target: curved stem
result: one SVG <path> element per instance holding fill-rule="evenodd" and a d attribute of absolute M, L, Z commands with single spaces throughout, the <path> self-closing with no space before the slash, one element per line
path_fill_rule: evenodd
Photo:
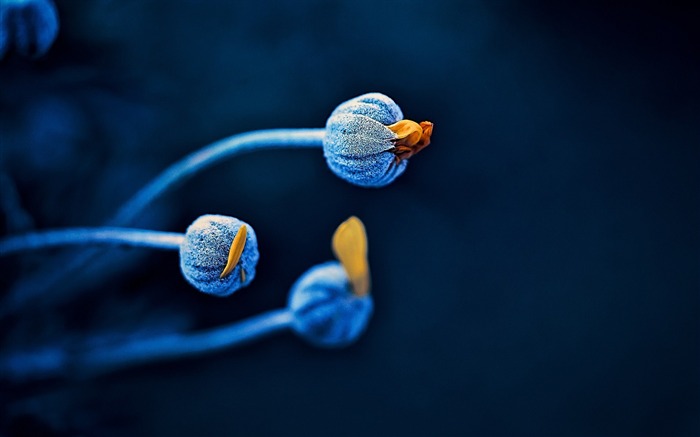
<path fill-rule="evenodd" d="M 292 313 L 286 309 L 272 311 L 226 326 L 198 333 L 173 335 L 140 340 L 111 348 L 92 351 L 81 356 L 74 362 L 78 371 L 87 373 L 100 372 L 155 361 L 180 358 L 218 351 L 223 349 L 240 345 L 288 328 L 292 321 Z"/>
<path fill-rule="evenodd" d="M 250 151 L 285 148 L 311 148 L 323 146 L 324 128 L 311 129 L 281 129 L 256 131 L 234 135 L 212 143 L 190 154 L 168 167 L 127 201 L 106 224 L 110 226 L 127 226 L 147 206 L 170 188 L 199 172 L 225 159 Z M 96 249 L 84 253 L 69 257 L 61 264 L 61 268 L 45 271 L 41 275 L 22 280 L 12 288 L 6 299 L 0 305 L 0 316 L 20 310 L 24 305 L 49 292 L 62 287 L 62 293 L 52 295 L 53 302 L 63 301 L 84 291 L 74 283 L 69 287 L 63 287 L 65 280 L 73 276 L 100 253 Z"/>
<path fill-rule="evenodd" d="M 326 130 L 322 128 L 314 129 L 283 129 L 255 131 L 236 135 L 217 141 L 183 158 L 166 169 L 150 182 L 123 205 L 108 223 L 112 225 L 126 225 L 132 220 L 149 204 L 175 184 L 220 161 L 239 154 L 255 150 L 282 148 L 295 148 L 322 147 L 322 141 Z"/>
<path fill-rule="evenodd" d="M 184 234 L 136 229 L 102 227 L 104 228 L 72 228 L 28 233 L 0 239 L 0 256 L 8 255 L 19 252 L 71 245 L 124 245 L 169 250 L 178 250 L 185 238 Z"/>
<path fill-rule="evenodd" d="M 22 382 L 27 380 L 69 375 L 78 376 L 88 376 L 155 361 L 183 358 L 217 351 L 241 345 L 289 328 L 293 319 L 292 311 L 286 309 L 279 309 L 264 313 L 236 323 L 202 332 L 186 334 L 170 334 L 126 342 L 120 345 L 103 347 L 83 352 L 72 354 L 64 349 L 52 347 L 37 350 L 32 353 L 15 353 L 5 357 L 0 357 L 0 374 L 15 382 Z"/>

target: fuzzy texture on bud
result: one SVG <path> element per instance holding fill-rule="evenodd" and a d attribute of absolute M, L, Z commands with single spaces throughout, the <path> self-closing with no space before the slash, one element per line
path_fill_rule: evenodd
<path fill-rule="evenodd" d="M 391 150 L 395 147 L 396 134 L 386 127 L 403 119 L 403 113 L 393 100 L 381 93 L 369 93 L 344 102 L 333 111 L 326 124 L 326 135 L 323 142 L 324 155 L 331 170 L 339 177 L 355 185 L 366 187 L 381 187 L 389 184 L 405 171 L 407 164 L 406 160 L 397 163 Z"/>
<path fill-rule="evenodd" d="M 312 344 L 323 347 L 343 347 L 355 342 L 365 330 L 373 311 L 373 302 L 370 295 L 359 297 L 353 294 L 347 274 L 340 263 L 333 261 L 313 267 L 301 276 L 292 287 L 289 299 L 289 307 L 294 316 L 292 327 L 297 334 Z"/>
<path fill-rule="evenodd" d="M 180 264 L 182 272 L 189 283 L 202 292 L 221 297 L 229 296 L 239 289 L 246 286 L 254 279 L 259 255 L 256 235 L 252 227 L 248 224 L 235 218 L 221 215 L 204 215 L 195 220 L 188 228 L 185 235 L 185 240 L 180 249 Z M 246 242 L 238 262 L 231 272 L 222 278 L 220 277 L 227 264 L 230 249 L 233 241 L 240 228 L 245 224 L 247 228 Z"/>

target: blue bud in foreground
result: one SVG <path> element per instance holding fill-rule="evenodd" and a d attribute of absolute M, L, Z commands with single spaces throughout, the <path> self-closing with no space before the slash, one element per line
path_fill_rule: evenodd
<path fill-rule="evenodd" d="M 59 23 L 57 12 L 55 6 L 51 0 L 0 0 L 0 59 L 12 44 L 19 54 L 29 57 L 38 57 L 44 55 L 52 45 L 58 33 Z"/>
<path fill-rule="evenodd" d="M 345 270 L 339 262 L 333 261 L 315 266 L 302 275 L 291 288 L 288 305 L 294 316 L 292 327 L 296 333 L 313 345 L 330 348 L 347 346 L 357 340 L 364 331 L 373 312 L 373 302 L 370 295 L 358 296 L 353 293 L 352 287 Z"/>
<path fill-rule="evenodd" d="M 253 228 L 245 222 L 232 217 L 217 215 L 204 215 L 195 220 L 188 228 L 185 235 L 185 239 L 180 248 L 180 261 L 181 271 L 189 283 L 202 292 L 221 297 L 229 296 L 237 290 L 248 285 L 255 277 L 256 267 L 259 257 L 257 239 Z"/>
<path fill-rule="evenodd" d="M 326 134 L 323 141 L 324 155 L 331 170 L 341 178 L 353 184 L 365 187 L 381 187 L 389 184 L 405 171 L 407 164 L 407 159 L 429 144 L 432 131 L 432 123 L 428 122 L 416 123 L 410 120 L 404 120 L 402 111 L 391 98 L 379 93 L 369 93 L 344 102 L 333 111 L 326 124 Z"/>

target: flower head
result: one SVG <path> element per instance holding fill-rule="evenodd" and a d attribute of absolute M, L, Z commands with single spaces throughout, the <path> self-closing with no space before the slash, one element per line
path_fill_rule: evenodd
<path fill-rule="evenodd" d="M 317 346 L 328 347 L 341 347 L 349 345 L 357 339 L 364 331 L 373 311 L 373 301 L 369 295 L 362 297 L 357 296 L 352 293 L 351 285 L 345 271 L 339 262 L 331 261 L 313 267 L 301 276 L 293 286 L 290 293 L 289 306 L 294 315 L 293 328 L 304 339 Z"/>
<path fill-rule="evenodd" d="M 369 93 L 344 102 L 333 111 L 326 124 L 326 135 L 323 142 L 325 155 L 328 165 L 335 174 L 353 184 L 366 187 L 379 187 L 387 185 L 403 173 L 407 165 L 407 159 L 421 150 L 429 144 L 433 126 L 429 121 L 418 123 L 408 120 L 404 120 L 402 111 L 391 98 L 379 93 Z"/>
<path fill-rule="evenodd" d="M 221 215 L 204 215 L 195 220 L 188 228 L 185 235 L 185 240 L 180 249 L 180 263 L 182 272 L 189 283 L 202 292 L 222 297 L 228 296 L 237 290 L 247 285 L 254 279 L 259 255 L 256 234 L 251 226 L 235 218 Z"/>
<path fill-rule="evenodd" d="M 294 314 L 293 329 L 306 340 L 315 345 L 325 347 L 340 347 L 348 345 L 357 340 L 365 329 L 373 311 L 373 301 L 369 293 L 369 268 L 367 264 L 367 245 L 365 232 L 361 220 L 352 217 L 340 225 L 333 238 L 333 249 L 340 262 L 333 261 L 315 266 L 302 275 L 292 287 L 289 299 L 289 307 Z"/>

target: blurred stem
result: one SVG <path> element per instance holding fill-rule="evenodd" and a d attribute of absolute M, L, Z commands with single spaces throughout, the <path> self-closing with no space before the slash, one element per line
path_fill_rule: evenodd
<path fill-rule="evenodd" d="M 283 148 L 303 148 L 322 147 L 322 141 L 325 134 L 325 128 L 315 129 L 287 129 L 255 131 L 232 136 L 213 143 L 199 150 L 194 152 L 167 168 L 138 192 L 119 209 L 117 213 L 108 223 L 113 226 L 123 226 L 129 223 L 148 205 L 174 185 L 184 180 L 222 160 L 244 153 L 256 150 Z"/>
<path fill-rule="evenodd" d="M 202 332 L 185 334 L 170 334 L 129 341 L 116 345 L 99 347 L 92 350 L 73 353 L 59 347 L 38 349 L 32 352 L 12 353 L 0 358 L 0 377 L 11 382 L 18 383 L 33 380 L 65 376 L 85 377 L 143 364 L 165 360 L 179 359 L 218 351 L 238 346 L 287 329 L 291 326 L 293 315 L 287 308 L 267 312 L 236 323 Z"/>
<path fill-rule="evenodd" d="M 104 228 L 72 228 L 28 233 L 0 239 L 0 256 L 8 255 L 20 252 L 72 245 L 122 245 L 153 248 L 155 249 L 178 250 L 185 238 L 185 234 L 135 229 L 102 227 Z"/>

